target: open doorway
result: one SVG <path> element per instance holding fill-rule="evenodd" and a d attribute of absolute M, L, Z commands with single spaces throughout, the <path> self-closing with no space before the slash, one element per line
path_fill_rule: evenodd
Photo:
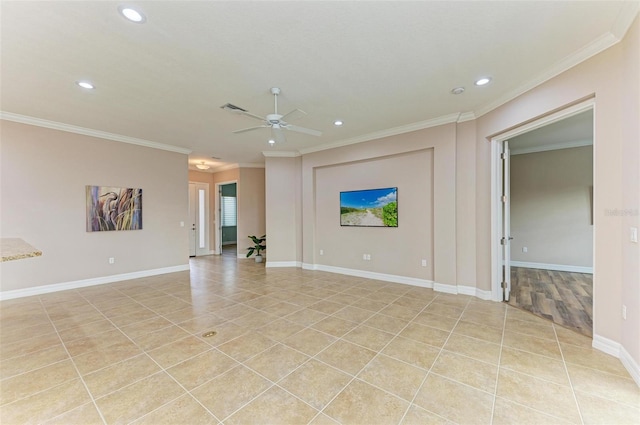
<path fill-rule="evenodd" d="M 221 255 L 237 257 L 237 182 L 217 183 L 218 197 L 218 220 L 219 226 L 218 231 L 219 247 L 218 251 Z"/>
<path fill-rule="evenodd" d="M 499 213 L 494 222 L 495 238 L 498 247 L 495 268 L 502 299 L 512 305 L 589 336 L 593 333 L 593 120 L 592 105 L 581 105 L 530 127 L 515 130 L 492 141 L 498 157 L 495 170 L 497 199 L 494 210 Z"/>

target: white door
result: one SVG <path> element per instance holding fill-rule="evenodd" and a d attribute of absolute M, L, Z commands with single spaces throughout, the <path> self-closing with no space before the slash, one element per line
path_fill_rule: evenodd
<path fill-rule="evenodd" d="M 196 238 L 197 206 L 196 187 L 196 183 L 189 183 L 189 246 L 189 256 L 196 256 L 196 247 L 197 243 Z"/>
<path fill-rule="evenodd" d="M 509 301 L 510 297 L 511 283 L 510 256 L 510 249 L 512 237 L 510 235 L 510 154 L 508 141 L 504 141 L 501 158 L 503 166 L 502 183 L 502 211 L 503 223 L 501 243 L 503 252 L 502 283 L 504 301 Z"/>
<path fill-rule="evenodd" d="M 189 198 L 190 236 L 189 235 L 190 256 L 198 256 L 210 254 L 209 243 L 209 187 L 207 183 L 189 183 Z"/>

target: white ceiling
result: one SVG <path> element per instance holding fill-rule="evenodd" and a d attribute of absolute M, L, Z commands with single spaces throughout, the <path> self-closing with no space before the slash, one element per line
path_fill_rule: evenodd
<path fill-rule="evenodd" d="M 512 154 L 520 154 L 592 145 L 594 132 L 593 109 L 585 111 L 509 139 L 509 145 Z"/>
<path fill-rule="evenodd" d="M 263 163 L 263 151 L 307 152 L 442 123 L 475 118 L 622 39 L 638 10 L 640 2 L 604 1 L 411 2 L 311 1 L 284 2 L 256 1 L 134 1 L 126 3 L 137 6 L 148 17 L 145 24 L 132 24 L 117 13 L 119 2 L 103 1 L 1 1 L 1 106 L 2 118 L 110 137 L 119 140 L 191 151 L 190 162 L 206 161 L 216 167 L 226 163 Z M 269 129 L 239 134 L 231 131 L 255 125 L 254 120 L 219 109 L 227 101 L 261 116 L 272 112 L 273 100 L 269 88 L 281 87 L 280 113 L 299 107 L 309 114 L 294 124 L 323 131 L 322 137 L 288 132 L 286 144 L 268 148 Z M 94 91 L 82 90 L 73 83 L 85 78 L 97 85 Z M 485 87 L 474 87 L 474 79 L 488 75 L 494 80 Z M 467 88 L 462 95 L 449 94 L 458 85 Z M 332 124 L 337 117 L 346 123 L 340 129 Z M 222 163 L 211 160 L 212 156 L 222 158 Z"/>

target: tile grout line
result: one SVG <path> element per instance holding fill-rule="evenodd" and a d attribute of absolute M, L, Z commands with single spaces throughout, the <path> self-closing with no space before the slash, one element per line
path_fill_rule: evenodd
<path fill-rule="evenodd" d="M 167 370 L 148 354 L 147 350 L 142 347 L 126 334 L 108 317 L 90 301 L 81 294 L 79 295 L 84 298 L 106 318 L 114 327 L 137 347 L 143 352 L 137 356 L 133 356 L 116 363 L 117 364 L 139 356 L 144 355 L 158 366 L 160 370 L 121 387 L 109 393 L 103 395 L 98 398 L 102 398 L 149 378 L 150 377 L 162 373 L 166 374 L 171 379 L 175 382 L 190 396 L 195 399 L 171 374 L 166 371 Z M 166 405 L 171 403 L 184 395 L 182 394 L 155 409 L 139 417 L 133 419 L 130 423 L 137 421 L 137 420 Z M 135 302 L 159 315 L 162 319 L 169 320 L 162 316 L 145 305 L 118 290 L 118 292 L 122 293 Z M 85 386 L 93 401 L 95 406 L 106 425 L 106 422 L 102 413 L 102 412 L 98 407 L 93 396 L 86 385 Z M 217 420 L 218 418 L 210 412 L 209 413 Z M 111 364 L 100 370 L 113 366 Z M 160 348 L 168 343 L 156 348 Z M 205 406 L 202 406 L 208 411 Z M 200 402 L 196 399 L 198 403 Z"/>
<path fill-rule="evenodd" d="M 496 371 L 496 381 L 494 386 L 494 390 L 492 403 L 491 410 L 490 423 L 492 424 L 494 420 L 497 395 L 501 365 L 502 352 L 504 348 L 504 340 L 507 322 L 508 314 L 508 310 L 505 306 L 504 309 L 503 326 L 502 330 L 500 346 Z"/>
<path fill-rule="evenodd" d="M 564 368 L 569 384 L 574 401 L 577 409 L 581 424 L 584 425 L 584 420 L 580 406 L 578 402 L 575 390 L 568 369 L 564 355 L 562 347 L 558 338 L 556 330 L 554 326 L 552 325 L 553 330 L 556 337 L 556 342 L 558 346 L 561 355 L 562 361 Z"/>
<path fill-rule="evenodd" d="M 40 302 L 47 316 L 55 330 L 58 337 L 74 368 L 86 392 L 89 396 L 92 403 L 102 421 L 106 425 L 107 422 L 97 404 L 95 398 L 94 398 L 77 366 L 73 357 L 69 352 L 66 346 L 54 324 L 49 315 L 41 299 L 40 298 Z M 75 409 L 75 408 L 68 411 L 61 413 L 59 416 L 70 411 Z M 82 298 L 86 300 L 82 295 L 78 293 Z M 94 308 L 93 304 L 91 304 Z"/>
<path fill-rule="evenodd" d="M 418 387 L 413 397 L 404 413 L 399 422 L 399 425 L 404 420 L 410 409 L 414 405 L 416 399 L 428 377 L 432 374 L 432 370 L 434 366 L 438 360 L 444 348 L 454 331 L 458 324 L 462 319 L 464 312 L 468 306 L 470 301 L 468 300 L 463 309 L 460 313 L 454 325 L 449 332 L 449 334 L 440 348 L 430 367 L 424 377 L 422 381 Z M 417 406 L 430 413 L 449 421 L 449 419 L 437 413 L 418 405 Z M 436 297 L 426 306 L 425 306 L 421 312 L 434 302 L 433 301 L 438 298 Z"/>

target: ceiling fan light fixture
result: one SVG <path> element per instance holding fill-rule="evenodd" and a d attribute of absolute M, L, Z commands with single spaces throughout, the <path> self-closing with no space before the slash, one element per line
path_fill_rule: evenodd
<path fill-rule="evenodd" d="M 196 164 L 196 168 L 200 169 L 201 170 L 207 170 L 211 167 L 208 165 L 207 166 L 203 160 L 200 164 Z"/>
<path fill-rule="evenodd" d="M 145 15 L 141 12 L 130 6 L 120 5 L 118 8 L 120 14 L 130 21 L 136 23 L 145 23 L 146 19 Z"/>
<path fill-rule="evenodd" d="M 475 81 L 475 85 L 478 86 L 483 86 L 487 84 L 491 81 L 491 78 L 489 77 L 482 77 Z"/>

